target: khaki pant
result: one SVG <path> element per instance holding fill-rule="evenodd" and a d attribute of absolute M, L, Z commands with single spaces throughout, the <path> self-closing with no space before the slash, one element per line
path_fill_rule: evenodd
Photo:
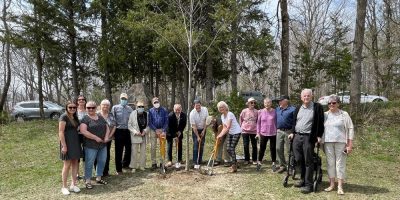
<path fill-rule="evenodd" d="M 280 166 L 286 168 L 287 165 L 286 158 L 285 156 L 288 155 L 289 147 L 288 136 L 290 131 L 292 130 L 284 131 L 278 129 L 277 131 L 276 146 L 277 159 L 279 163 Z"/>
<path fill-rule="evenodd" d="M 132 143 L 132 152 L 131 157 L 130 168 L 138 169 L 139 167 L 141 168 L 145 168 L 146 160 L 146 141 L 144 136 L 143 138 L 143 142 L 141 143 Z"/>
<path fill-rule="evenodd" d="M 347 155 L 343 152 L 345 149 L 346 143 L 327 142 L 328 143 L 324 143 L 324 147 L 327 160 L 327 170 L 329 178 L 332 178 L 345 179 L 346 165 L 346 161 Z"/>

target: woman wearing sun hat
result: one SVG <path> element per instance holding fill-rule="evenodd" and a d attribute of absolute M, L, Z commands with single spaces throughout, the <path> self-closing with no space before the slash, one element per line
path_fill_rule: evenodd
<path fill-rule="evenodd" d="M 250 159 L 249 146 L 251 140 L 252 150 L 252 158 L 253 164 L 257 164 L 257 142 L 256 138 L 257 132 L 257 125 L 258 111 L 259 110 L 255 109 L 256 101 L 253 97 L 250 97 L 246 103 L 248 107 L 242 110 L 241 115 L 240 113 L 239 123 L 241 127 L 242 132 L 243 142 L 244 153 L 245 159 L 244 164 L 248 164 L 250 163 Z"/>

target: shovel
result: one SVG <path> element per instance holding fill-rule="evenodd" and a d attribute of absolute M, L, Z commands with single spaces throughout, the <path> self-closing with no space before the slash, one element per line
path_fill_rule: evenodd
<path fill-rule="evenodd" d="M 213 169 L 216 158 L 218 154 L 218 147 L 221 141 L 217 139 L 215 142 L 214 147 L 212 151 L 212 153 L 209 159 L 207 164 L 207 168 L 203 171 L 201 171 L 201 173 L 207 175 L 211 176 L 215 173 L 213 173 Z"/>
<path fill-rule="evenodd" d="M 179 145 L 179 135 L 176 139 L 176 159 L 175 168 L 178 169 L 181 167 L 181 164 L 178 159 Z"/>
<path fill-rule="evenodd" d="M 160 172 L 161 174 L 165 174 L 166 170 L 165 172 L 165 144 L 166 140 L 165 136 L 161 136 L 160 134 L 159 138 L 160 144 L 160 153 L 161 157 Z"/>
<path fill-rule="evenodd" d="M 201 146 L 202 140 L 204 138 L 200 137 L 200 141 L 198 141 L 198 153 L 196 165 L 193 167 L 196 169 L 200 169 L 199 159 L 201 150 Z"/>

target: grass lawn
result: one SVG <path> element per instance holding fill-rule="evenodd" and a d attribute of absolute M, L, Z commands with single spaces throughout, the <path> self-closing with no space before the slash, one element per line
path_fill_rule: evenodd
<path fill-rule="evenodd" d="M 348 157 L 347 166 L 347 182 L 344 187 L 345 195 L 340 197 L 334 192 L 327 193 L 323 191 L 306 195 L 301 194 L 297 188 L 292 187 L 294 181 L 290 179 L 288 188 L 282 187 L 283 174 L 272 173 L 270 167 L 269 147 L 266 153 L 266 160 L 261 171 L 256 171 L 255 166 L 242 166 L 236 174 L 227 174 L 228 168 L 221 166 L 215 167 L 216 175 L 212 176 L 201 175 L 198 171 L 191 170 L 187 172 L 183 170 L 177 171 L 169 169 L 166 176 L 159 175 L 157 171 L 145 170 L 144 172 L 126 173 L 120 176 L 113 175 L 106 178 L 109 184 L 104 186 L 96 184 L 92 190 L 86 190 L 81 181 L 80 185 L 82 192 L 78 194 L 72 194 L 66 197 L 61 194 L 61 174 L 62 162 L 59 157 L 57 126 L 57 121 L 31 121 L 20 123 L 15 122 L 7 125 L 0 125 L 0 168 L 1 172 L 0 183 L 0 199 L 58 199 L 62 198 L 99 199 L 254 199 L 400 199 L 400 137 L 398 120 L 400 116 L 400 109 L 382 109 L 374 116 L 380 116 L 374 118 L 357 132 L 353 154 Z M 214 141 L 208 133 L 206 152 L 204 154 L 204 160 L 208 159 Z M 328 186 L 326 171 L 324 170 L 323 180 L 320 190 Z M 112 152 L 110 172 L 115 172 L 114 157 Z M 243 155 L 242 139 L 237 149 L 239 154 Z M 321 151 L 323 159 L 323 169 L 326 169 L 325 158 Z M 150 156 L 147 160 L 147 166 L 150 166 Z"/>

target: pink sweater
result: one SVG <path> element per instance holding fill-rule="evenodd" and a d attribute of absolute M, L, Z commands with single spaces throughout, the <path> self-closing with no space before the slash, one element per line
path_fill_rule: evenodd
<path fill-rule="evenodd" d="M 272 136 L 276 135 L 277 131 L 277 118 L 276 114 L 275 109 L 270 110 L 272 111 L 268 111 L 265 109 L 261 109 L 263 110 L 259 110 L 257 124 L 257 133 L 259 133 L 264 136 Z"/>
<path fill-rule="evenodd" d="M 240 115 L 240 124 L 242 131 L 242 133 L 247 133 L 256 134 L 257 130 L 257 126 L 258 110 L 254 109 L 250 110 L 249 108 L 244 108 L 246 109 L 243 109 Z"/>

